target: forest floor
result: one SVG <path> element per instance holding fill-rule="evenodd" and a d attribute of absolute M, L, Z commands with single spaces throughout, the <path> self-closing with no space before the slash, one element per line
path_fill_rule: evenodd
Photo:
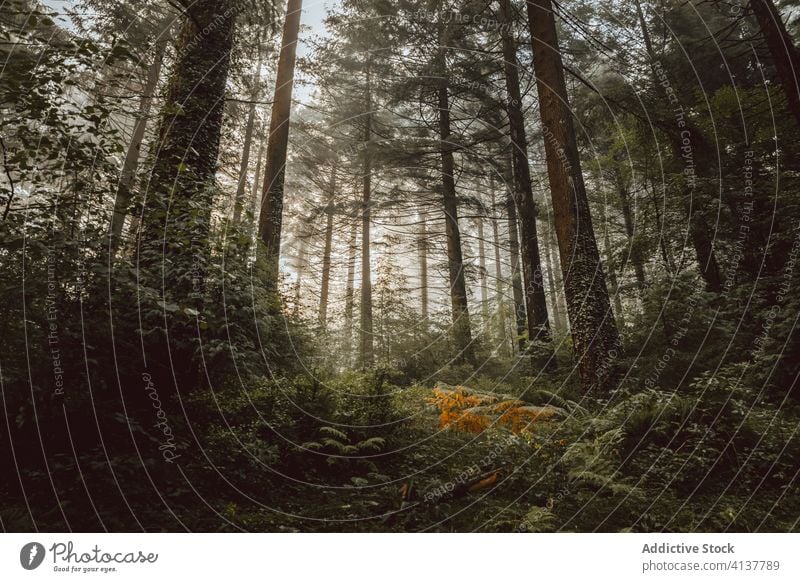
<path fill-rule="evenodd" d="M 672 431 L 681 437 L 664 448 L 665 423 L 672 422 L 673 403 L 663 402 L 657 394 L 640 395 L 595 415 L 576 403 L 545 392 L 525 393 L 519 397 L 438 386 L 416 386 L 395 392 L 392 398 L 395 415 L 377 437 L 325 426 L 316 440 L 300 445 L 304 451 L 286 470 L 288 478 L 273 492 L 274 506 L 230 503 L 224 510 L 236 529 L 267 531 L 606 531 L 783 530 L 796 528 L 800 507 L 796 494 L 762 482 L 760 496 L 748 489 L 749 470 L 761 470 L 761 465 L 739 467 L 738 473 L 710 471 L 706 455 L 724 457 L 710 438 L 697 439 L 689 427 Z M 631 424 L 619 423 L 620 414 L 635 418 Z"/>
<path fill-rule="evenodd" d="M 304 475 L 306 483 L 292 485 L 293 491 L 278 508 L 252 508 L 249 503 L 242 507 L 232 504 L 226 507 L 227 517 L 245 527 L 276 529 L 280 531 L 453 531 L 521 528 L 532 503 L 551 510 L 557 499 L 542 492 L 552 488 L 552 480 L 541 477 L 522 486 L 521 480 L 532 472 L 542 472 L 564 449 L 565 441 L 558 438 L 558 421 L 553 418 L 532 422 L 527 430 L 511 427 L 509 414 L 484 415 L 476 392 L 468 391 L 464 402 L 458 402 L 458 396 L 464 389 L 459 387 L 454 398 L 443 398 L 438 388 L 417 386 L 396 392 L 393 398 L 399 419 L 384 428 L 388 436 L 352 441 L 344 432 L 332 427 L 322 430 L 319 440 L 301 444 L 307 453 L 324 455 L 324 462 L 294 468 Z M 502 398 L 495 398 L 496 403 L 503 404 Z"/>
<path fill-rule="evenodd" d="M 551 379 L 533 385 L 526 376 L 506 384 L 487 377 L 471 379 L 468 388 L 437 383 L 399 387 L 365 373 L 342 373 L 326 381 L 304 379 L 254 379 L 252 384 L 204 391 L 184 402 L 193 427 L 175 421 L 174 433 L 194 436 L 179 445 L 178 463 L 163 463 L 157 440 L 128 416 L 104 414 L 104 434 L 114 434 L 119 447 L 109 458 L 104 448 L 90 448 L 77 458 L 65 451 L 44 472 L 29 466 L 23 473 L 28 501 L 43 511 L 35 513 L 37 527 L 48 530 L 96 531 L 105 527 L 117 531 L 403 532 L 694 531 L 798 531 L 800 520 L 798 406 L 752 399 L 749 387 L 736 387 L 726 372 L 671 392 L 656 390 L 621 392 L 610 401 L 594 400 L 549 387 L 564 385 Z M 12 531 L 32 531 L 29 513 L 21 501 L 0 509 L 2 525 Z M 146 459 L 131 454 L 122 438 L 130 426 L 141 437 L 138 451 L 153 453 Z M 52 481 L 64 493 L 52 503 Z M 119 504 L 122 490 L 130 506 Z"/>

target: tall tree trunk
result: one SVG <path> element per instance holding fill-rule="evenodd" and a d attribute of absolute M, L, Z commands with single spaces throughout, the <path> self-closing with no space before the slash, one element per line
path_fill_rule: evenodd
<path fill-rule="evenodd" d="M 513 165 L 514 186 L 513 191 L 520 219 L 523 269 L 525 281 L 526 310 L 528 335 L 529 340 L 549 341 L 550 333 L 545 291 L 543 281 L 536 221 L 537 210 L 533 196 L 528 158 L 528 147 L 524 121 L 515 43 L 512 12 L 510 0 L 500 0 L 501 19 L 505 25 L 500 27 L 502 40 L 506 86 L 508 97 L 507 111 L 509 120 Z"/>
<path fill-rule="evenodd" d="M 548 285 L 550 301 L 553 317 L 553 328 L 558 334 L 564 329 L 555 278 L 555 274 L 556 266 L 553 260 L 552 251 L 548 235 L 544 240 L 545 254 L 545 260 L 547 265 L 548 277 Z"/>
<path fill-rule="evenodd" d="M 472 362 L 474 358 L 474 348 L 472 344 L 471 330 L 461 237 L 458 215 L 458 204 L 455 183 L 454 145 L 452 139 L 450 101 L 450 71 L 447 64 L 446 52 L 449 45 L 450 21 L 443 4 L 440 4 L 438 18 L 438 47 L 435 56 L 435 68 L 438 80 L 436 89 L 441 171 L 442 175 L 442 200 L 444 212 L 447 258 L 451 305 L 452 329 L 451 333 L 457 352 L 457 360 Z"/>
<path fill-rule="evenodd" d="M 624 222 L 626 235 L 628 240 L 628 248 L 627 257 L 629 257 L 633 266 L 638 288 L 640 292 L 644 292 L 646 286 L 646 282 L 643 257 L 635 239 L 635 226 L 633 212 L 631 205 L 629 189 L 622 176 L 619 168 L 614 168 L 613 171 L 614 182 L 620 201 Z M 624 262 L 619 270 L 624 273 Z"/>
<path fill-rule="evenodd" d="M 498 339 L 502 342 L 504 346 L 510 345 L 507 342 L 506 326 L 504 310 L 505 303 L 504 298 L 504 290 L 505 286 L 503 278 L 501 258 L 501 248 L 499 232 L 499 226 L 497 217 L 498 209 L 496 198 L 494 175 L 490 173 L 490 187 L 492 210 L 492 228 L 494 252 L 496 311 Z M 510 356 L 513 354 L 513 339 L 508 350 Z"/>
<path fill-rule="evenodd" d="M 361 283 L 360 326 L 360 360 L 363 368 L 371 368 L 374 364 L 374 343 L 370 250 L 372 154 L 371 150 L 372 130 L 372 106 L 370 62 L 368 60 L 366 68 L 365 113 L 364 134 L 364 163 L 362 208 Z"/>
<path fill-rule="evenodd" d="M 302 0 L 288 0 L 284 24 L 281 49 L 278 64 L 275 91 L 271 114 L 266 163 L 264 177 L 259 225 L 259 236 L 266 246 L 266 256 L 273 280 L 277 283 L 279 264 L 285 173 L 296 54 L 302 7 Z"/>
<path fill-rule="evenodd" d="M 344 314 L 345 320 L 345 350 L 351 362 L 354 358 L 352 356 L 353 324 L 354 316 L 354 295 L 355 275 L 357 240 L 357 222 L 354 220 L 351 226 L 351 230 L 349 242 L 347 269 L 347 275 L 345 291 L 345 310 Z"/>
<path fill-rule="evenodd" d="M 519 242 L 516 209 L 512 194 L 509 191 L 506 202 L 506 209 L 508 222 L 510 259 L 511 265 L 511 283 L 514 306 L 515 320 L 516 341 L 520 352 L 524 351 L 525 347 L 524 335 L 526 330 L 526 315 L 520 266 Z"/>
<path fill-rule="evenodd" d="M 484 330 L 486 330 L 487 324 L 489 318 L 488 309 L 488 298 L 487 275 L 485 247 L 483 219 L 480 216 L 477 220 L 478 232 L 478 238 L 479 268 L 481 308 Z"/>
<path fill-rule="evenodd" d="M 800 53 L 789 34 L 778 10 L 772 0 L 750 0 L 750 4 L 775 65 L 777 73 L 787 98 L 788 109 L 795 118 L 796 122 L 800 127 Z"/>
<path fill-rule="evenodd" d="M 293 299 L 295 314 L 302 314 L 302 291 L 304 275 L 308 265 L 308 234 L 303 234 L 299 239 L 299 245 L 297 252 L 295 267 L 296 271 L 295 294 Z"/>
<path fill-rule="evenodd" d="M 684 208 L 687 218 L 689 233 L 695 252 L 699 269 L 707 290 L 713 292 L 720 292 L 722 288 L 722 279 L 713 244 L 712 233 L 703 214 L 706 196 L 700 191 L 695 194 L 694 184 L 690 184 L 690 196 L 684 196 Z M 683 160 L 684 147 L 688 147 L 688 153 L 693 156 L 698 174 L 712 180 L 716 177 L 710 173 L 714 165 L 711 159 L 703 160 L 709 148 L 698 128 L 694 127 L 689 120 L 685 119 L 685 129 L 681 130 L 678 124 L 668 133 L 675 160 Z M 658 61 L 650 38 L 640 1 L 634 0 L 646 52 L 650 60 L 652 80 L 656 88 L 662 85 L 656 65 Z M 669 101 L 666 92 L 664 102 Z"/>
<path fill-rule="evenodd" d="M 253 218 L 255 219 L 258 209 L 258 202 L 259 198 L 258 195 L 260 187 L 260 180 L 261 172 L 264 160 L 264 154 L 266 147 L 267 138 L 264 138 L 260 141 L 252 189 L 251 194 L 250 208 Z"/>
<path fill-rule="evenodd" d="M 163 330 L 148 334 L 143 341 L 148 370 L 157 384 L 165 386 L 164 399 L 173 385 L 178 392 L 195 389 L 204 382 L 196 357 L 204 305 L 205 281 L 210 259 L 210 227 L 214 185 L 222 123 L 224 99 L 234 35 L 235 5 L 231 0 L 199 0 L 190 6 L 177 43 L 177 59 L 171 73 L 168 92 L 162 113 L 149 184 L 145 194 L 143 218 L 139 234 L 138 261 L 140 283 L 151 290 L 142 297 L 153 297 L 158 307 L 146 311 L 154 314 L 142 323 L 148 330 Z"/>
<path fill-rule="evenodd" d="M 236 193 L 234 201 L 233 221 L 236 225 L 240 222 L 245 202 L 245 192 L 247 184 L 247 177 L 249 166 L 251 145 L 255 123 L 256 111 L 256 103 L 260 94 L 261 51 L 259 50 L 253 89 L 251 97 L 246 125 L 243 147 Z"/>
<path fill-rule="evenodd" d="M 702 278 L 708 291 L 718 293 L 722 291 L 722 278 L 714 247 L 713 232 L 702 214 L 702 210 L 695 209 L 696 205 L 705 206 L 702 202 L 704 197 L 701 193 L 696 196 L 687 197 L 685 201 L 685 210 L 689 218 L 689 226 L 692 243 L 695 250 Z M 696 204 L 699 200 L 701 204 Z"/>
<path fill-rule="evenodd" d="M 115 203 L 110 230 L 110 256 L 113 260 L 118 250 L 121 240 L 124 223 L 131 202 L 133 190 L 140 159 L 141 149 L 146 130 L 151 107 L 155 91 L 159 81 L 165 52 L 170 38 L 166 35 L 162 35 L 156 43 L 152 62 L 148 68 L 146 80 L 139 105 L 139 109 L 132 133 L 131 139 L 126 154 L 115 199 Z"/>
<path fill-rule="evenodd" d="M 622 349 L 610 302 L 593 228 L 568 99 L 551 0 L 527 0 L 527 7 L 542 126 L 545 137 L 545 151 L 566 296 L 574 347 L 578 361 L 581 383 L 585 391 L 595 388 L 608 391 L 615 387 L 619 373 L 618 359 Z"/>
<path fill-rule="evenodd" d="M 334 212 L 334 206 L 336 191 L 336 181 L 337 165 L 334 161 L 331 168 L 331 174 L 329 187 L 328 198 L 325 211 L 326 215 L 326 225 L 323 258 L 323 266 L 321 280 L 321 287 L 319 309 L 319 320 L 320 326 L 324 329 L 327 323 L 327 316 L 329 289 L 331 266 L 331 258 L 333 234 Z"/>
<path fill-rule="evenodd" d="M 651 183 L 652 188 L 650 189 L 651 201 L 652 202 L 657 226 L 659 234 L 659 246 L 661 253 L 664 266 L 670 274 L 675 273 L 675 267 L 670 253 L 667 247 L 665 238 L 665 226 L 656 192 L 657 184 Z M 650 178 L 646 175 L 643 183 L 646 191 L 648 189 L 646 185 Z"/>
<path fill-rule="evenodd" d="M 421 314 L 424 326 L 426 326 L 429 315 L 429 301 L 428 278 L 428 238 L 426 219 L 421 216 L 420 229 L 418 236 L 419 269 L 420 277 L 420 288 Z"/>
<path fill-rule="evenodd" d="M 201 0 L 191 5 L 178 42 L 178 57 L 171 75 L 168 93 L 160 123 L 158 143 L 147 195 L 140 238 L 139 263 L 147 284 L 172 294 L 181 306 L 195 305 L 202 294 L 208 258 L 208 242 L 212 203 L 212 187 L 216 171 L 223 112 L 224 97 L 232 48 L 235 13 L 234 4 L 229 0 Z"/>
<path fill-rule="evenodd" d="M 609 234 L 608 223 L 605 206 L 601 206 L 601 222 L 603 230 L 603 248 L 604 260 L 608 279 L 609 291 L 613 300 L 615 316 L 620 326 L 624 328 L 624 317 L 618 278 Z"/>
<path fill-rule="evenodd" d="M 459 353 L 459 359 L 470 361 L 473 359 L 473 352 L 470 321 L 458 215 L 458 206 L 455 186 L 453 146 L 451 142 L 451 131 L 449 97 L 449 74 L 446 70 L 444 55 L 440 50 L 439 67 L 441 79 L 437 92 L 438 96 L 438 119 L 441 153 L 442 189 L 446 231 L 448 266 L 452 314 L 453 337 Z"/>
<path fill-rule="evenodd" d="M 564 291 L 562 274 L 556 259 L 558 251 L 558 244 L 555 232 L 555 224 L 552 210 L 548 204 L 547 208 L 548 224 L 546 242 L 546 250 L 549 264 L 552 268 L 551 275 L 553 278 L 554 300 L 559 312 L 558 327 L 566 334 L 569 330 L 569 326 L 567 312 L 566 300 L 564 296 Z"/>

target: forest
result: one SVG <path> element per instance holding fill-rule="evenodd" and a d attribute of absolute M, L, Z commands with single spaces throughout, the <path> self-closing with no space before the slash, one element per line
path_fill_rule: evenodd
<path fill-rule="evenodd" d="M 0 5 L 0 336 L 0 531 L 12 532 L 799 532 L 800 511 L 800 5 L 798 0 L 305 0 L 4 0 Z"/>

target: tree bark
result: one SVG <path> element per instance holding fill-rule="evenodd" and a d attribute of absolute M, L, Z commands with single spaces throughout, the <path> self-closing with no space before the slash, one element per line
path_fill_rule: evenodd
<path fill-rule="evenodd" d="M 569 324 L 567 314 L 566 300 L 564 296 L 564 291 L 562 274 L 556 258 L 558 251 L 558 244 L 555 232 L 555 223 L 551 208 L 548 205 L 547 209 L 548 221 L 548 225 L 546 241 L 546 250 L 549 264 L 552 268 L 551 274 L 553 278 L 554 290 L 554 300 L 559 312 L 558 327 L 565 333 L 569 333 Z"/>
<path fill-rule="evenodd" d="M 477 220 L 478 232 L 479 273 L 480 287 L 481 309 L 484 329 L 486 329 L 489 317 L 488 310 L 488 298 L 487 277 L 486 260 L 483 219 L 480 216 Z"/>
<path fill-rule="evenodd" d="M 156 43 L 152 62 L 149 67 L 130 141 L 126 154 L 115 199 L 115 203 L 110 230 L 110 256 L 113 261 L 118 251 L 121 240 L 124 223 L 131 201 L 140 159 L 141 148 L 145 135 L 153 99 L 160 77 L 164 56 L 169 39 L 167 35 L 162 35 Z"/>
<path fill-rule="evenodd" d="M 652 201 L 657 226 L 659 234 L 659 246 L 661 253 L 664 266 L 670 274 L 675 273 L 675 267 L 670 253 L 665 241 L 664 221 L 662 216 L 656 191 L 657 184 L 653 183 L 647 174 L 644 181 L 646 191 L 647 189 L 646 182 L 651 182 L 652 189 L 650 191 L 651 203 Z"/>
<path fill-rule="evenodd" d="M 283 30 L 282 42 L 277 71 L 275 94 L 272 107 L 262 194 L 261 211 L 259 223 L 259 236 L 266 247 L 266 257 L 273 281 L 277 282 L 279 266 L 285 173 L 296 54 L 302 7 L 302 0 L 288 0 Z"/>
<path fill-rule="evenodd" d="M 374 366 L 374 344 L 370 250 L 371 204 L 371 193 L 372 153 L 370 148 L 372 137 L 372 115 L 371 74 L 369 60 L 366 69 L 364 143 L 364 163 L 362 208 L 361 283 L 360 326 L 360 356 L 362 367 L 366 369 Z"/>
<path fill-rule="evenodd" d="M 168 93 L 160 122 L 158 144 L 145 204 L 144 218 L 140 235 L 139 266 L 144 283 L 174 296 L 175 302 L 182 306 L 200 306 L 207 266 L 213 185 L 216 172 L 223 112 L 224 97 L 232 48 L 235 13 L 234 4 L 228 0 L 201 0 L 191 5 L 178 42 L 178 57 L 171 75 Z"/>
<path fill-rule="evenodd" d="M 536 221 L 537 210 L 533 196 L 528 158 L 528 147 L 522 108 L 522 104 L 513 25 L 513 19 L 510 0 L 500 0 L 501 18 L 504 24 L 501 28 L 506 86 L 508 97 L 507 111 L 509 120 L 513 162 L 514 196 L 520 218 L 523 271 L 525 280 L 526 314 L 529 341 L 550 341 L 550 329 L 542 271 Z"/>
<path fill-rule="evenodd" d="M 202 332 L 206 276 L 210 261 L 210 223 L 223 113 L 224 98 L 234 37 L 235 5 L 231 0 L 199 0 L 190 6 L 177 43 L 177 58 L 170 76 L 169 87 L 161 117 L 149 184 L 145 192 L 143 219 L 139 230 L 138 271 L 141 287 L 150 291 L 140 294 L 158 307 L 147 308 L 142 322 L 146 365 L 156 384 L 164 387 L 162 398 L 167 398 L 173 386 L 176 393 L 194 390 L 203 385 L 205 378 L 198 364 L 199 336 Z"/>
<path fill-rule="evenodd" d="M 605 206 L 602 207 L 601 219 L 603 228 L 603 251 L 609 287 L 609 291 L 613 300 L 615 317 L 620 326 L 624 328 L 624 317 L 618 278 L 609 233 L 607 216 L 605 210 Z"/>
<path fill-rule="evenodd" d="M 712 235 L 713 233 L 701 212 L 694 208 L 695 203 L 701 196 L 691 197 L 685 201 L 686 212 L 689 217 L 689 226 L 691 239 L 696 253 L 701 275 L 705 283 L 707 291 L 718 293 L 722 291 L 722 278 L 714 247 Z"/>
<path fill-rule="evenodd" d="M 553 257 L 549 236 L 544 238 L 545 258 L 547 264 L 548 278 L 548 284 L 550 300 L 553 316 L 553 328 L 557 333 L 561 333 L 564 329 L 559 301 L 558 292 L 556 285 L 556 279 L 555 275 L 556 267 Z"/>
<path fill-rule="evenodd" d="M 293 301 L 295 314 L 299 316 L 302 312 L 302 291 L 304 274 L 308 265 L 308 235 L 304 233 L 299 238 L 299 246 L 297 250 L 297 261 L 295 265 L 296 272 L 295 293 Z"/>
<path fill-rule="evenodd" d="M 800 127 L 800 53 L 789 34 L 778 10 L 772 0 L 750 0 L 750 5 L 757 20 L 776 68 L 777 73 L 787 98 L 788 109 L 795 118 L 796 122 Z"/>
<path fill-rule="evenodd" d="M 694 184 L 690 184 L 690 195 L 684 198 L 684 208 L 687 218 L 689 233 L 695 252 L 699 269 L 707 290 L 713 292 L 720 292 L 722 288 L 722 280 L 711 236 L 711 230 L 702 214 L 705 196 L 699 191 L 695 197 Z M 697 173 L 713 180 L 716 177 L 709 175 L 713 164 L 711 160 L 701 160 L 708 150 L 708 145 L 703 138 L 698 128 L 692 126 L 690 120 L 684 120 L 685 129 L 681 130 L 677 122 L 674 131 L 669 131 L 668 135 L 675 159 L 682 160 L 685 146 L 695 164 L 692 169 L 697 167 Z M 656 67 L 657 60 L 648 31 L 640 1 L 636 0 L 635 5 L 645 47 L 651 66 L 652 78 L 655 88 L 661 85 Z M 695 206 L 700 206 L 699 211 Z"/>
<path fill-rule="evenodd" d="M 568 99 L 551 0 L 527 0 L 527 7 L 545 148 L 546 159 L 569 316 L 582 387 L 587 391 L 594 388 L 607 391 L 615 388 L 619 375 L 618 359 L 622 349 L 610 302 L 593 228 Z"/>
<path fill-rule="evenodd" d="M 454 177 L 454 160 L 452 152 L 449 102 L 447 78 L 438 90 L 438 99 L 439 127 L 441 151 L 442 187 L 447 245 L 448 268 L 451 300 L 453 335 L 460 359 L 472 360 L 471 329 L 469 315 L 461 241 L 460 228 L 458 222 L 458 207 Z"/>
<path fill-rule="evenodd" d="M 495 279 L 496 311 L 498 339 L 502 342 L 504 346 L 509 345 L 507 341 L 506 326 L 504 310 L 504 284 L 501 260 L 501 249 L 499 233 L 499 226 L 497 217 L 498 209 L 496 199 L 494 175 L 490 173 L 490 186 L 492 210 L 492 228 L 494 251 Z M 509 354 L 513 354 L 513 339 L 510 347 Z"/>
<path fill-rule="evenodd" d="M 257 159 L 253 183 L 251 193 L 250 208 L 254 221 L 256 218 L 258 207 L 258 196 L 260 185 L 260 178 L 264 160 L 264 154 L 266 147 L 266 138 L 262 138 L 260 142 L 259 149 L 257 155 Z"/>
<path fill-rule="evenodd" d="M 506 207 L 509 237 L 509 247 L 511 266 L 511 283 L 514 306 L 515 320 L 516 342 L 520 352 L 524 351 L 525 347 L 524 335 L 526 330 L 526 315 L 520 266 L 519 242 L 516 209 L 512 194 L 509 191 L 506 202 Z"/>
<path fill-rule="evenodd" d="M 354 305 L 354 293 L 355 275 L 357 240 L 357 224 L 355 219 L 352 224 L 349 242 L 346 285 L 345 292 L 345 338 L 346 352 L 351 361 L 354 359 L 351 354 L 352 350 Z"/>
<path fill-rule="evenodd" d="M 628 251 L 627 255 L 630 259 L 633 266 L 638 288 L 640 292 L 644 292 L 646 287 L 646 282 L 643 257 L 636 243 L 635 236 L 635 226 L 632 207 L 631 208 L 630 193 L 618 168 L 614 168 L 613 173 L 615 185 L 620 201 L 624 222 L 626 235 L 628 240 Z M 624 272 L 624 262 L 619 271 Z"/>
<path fill-rule="evenodd" d="M 418 236 L 419 270 L 420 276 L 420 289 L 421 313 L 423 325 L 427 325 L 427 320 L 429 316 L 429 301 L 428 278 L 428 237 L 426 221 L 422 216 L 420 224 L 420 230 Z"/>
<path fill-rule="evenodd" d="M 327 323 L 327 317 L 331 262 L 334 216 L 334 206 L 336 191 L 336 181 L 337 165 L 334 161 L 331 168 L 331 175 L 327 202 L 325 210 L 326 216 L 325 243 L 324 241 L 323 263 L 319 309 L 319 324 L 324 329 Z"/>
<path fill-rule="evenodd" d="M 251 145 L 255 123 L 256 103 L 260 94 L 260 83 L 261 53 L 259 49 L 258 61 L 253 83 L 254 83 L 247 119 L 243 147 L 236 193 L 234 201 L 233 222 L 236 224 L 240 223 L 245 201 L 245 192 L 247 184 L 247 177 L 249 166 Z"/>

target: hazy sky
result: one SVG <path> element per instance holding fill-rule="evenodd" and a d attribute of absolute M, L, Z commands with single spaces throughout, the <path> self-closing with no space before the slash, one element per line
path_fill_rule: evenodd
<path fill-rule="evenodd" d="M 325 15 L 325 7 L 337 4 L 336 0 L 305 0 L 304 4 L 303 15 L 301 20 L 302 24 L 312 27 L 314 33 L 319 33 L 322 29 L 322 21 Z"/>
<path fill-rule="evenodd" d="M 303 12 L 301 20 L 304 29 L 301 33 L 298 55 L 302 56 L 306 55 L 308 51 L 308 45 L 303 41 L 321 33 L 324 29 L 323 23 L 326 13 L 326 8 L 337 4 L 339 0 L 303 0 Z M 74 29 L 68 14 L 76 11 L 77 0 L 40 0 L 45 6 L 57 13 L 56 19 L 63 28 Z M 299 101 L 306 101 L 314 88 L 299 83 L 296 87 L 295 99 Z M 280 41 L 280 30 L 275 39 L 276 43 Z M 108 0 L 110 4 L 121 0 Z M 275 0 L 280 2 L 283 0 Z"/>
<path fill-rule="evenodd" d="M 311 28 L 310 34 L 318 34 L 322 29 L 322 24 L 325 14 L 325 7 L 331 5 L 335 5 L 338 0 L 305 0 L 303 8 L 302 24 Z M 40 0 L 42 4 L 60 14 L 68 12 L 74 11 L 77 3 L 75 0 Z M 57 19 L 63 22 L 68 28 L 70 24 L 67 17 L 63 16 Z M 109 4 L 115 2 L 120 0 L 109 0 Z"/>

